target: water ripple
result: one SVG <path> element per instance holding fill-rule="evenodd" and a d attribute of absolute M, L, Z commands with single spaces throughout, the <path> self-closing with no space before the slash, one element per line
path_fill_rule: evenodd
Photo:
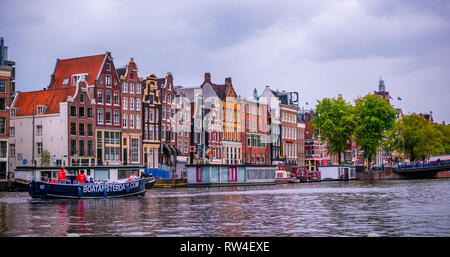
<path fill-rule="evenodd" d="M 116 199 L 68 200 L 49 200 L 41 201 L 31 200 L 26 192 L 0 192 L 0 236 L 66 236 L 72 232 L 82 236 L 321 236 L 363 236 L 375 232 L 382 236 L 450 236 L 450 179 L 445 179 L 427 180 L 327 182 L 304 184 L 294 184 L 242 187 L 176 188 L 150 189 L 144 197 L 136 197 Z"/>

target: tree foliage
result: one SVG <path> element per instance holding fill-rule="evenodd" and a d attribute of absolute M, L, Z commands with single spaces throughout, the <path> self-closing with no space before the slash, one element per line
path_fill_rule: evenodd
<path fill-rule="evenodd" d="M 339 159 L 339 164 L 341 161 L 341 153 L 344 153 L 349 147 L 354 130 L 355 125 L 354 108 L 351 104 L 346 102 L 340 95 L 338 98 L 325 98 L 317 103 L 315 115 L 312 121 L 313 134 L 320 135 L 321 140 L 327 142 L 328 147 L 328 151 L 334 154 L 337 154 Z"/>
<path fill-rule="evenodd" d="M 48 166 L 50 164 L 50 160 L 51 156 L 49 151 L 45 149 L 42 151 L 41 158 L 41 165 L 44 166 Z"/>
<path fill-rule="evenodd" d="M 356 122 L 355 133 L 356 141 L 358 145 L 364 153 L 364 158 L 367 158 L 370 165 L 372 159 L 376 156 L 377 151 L 386 135 L 386 132 L 391 129 L 396 118 L 396 112 L 386 100 L 376 95 L 369 94 L 361 98 L 356 99 L 355 104 L 355 118 Z"/>
<path fill-rule="evenodd" d="M 416 114 L 410 114 L 412 115 L 407 115 L 396 121 L 392 129 L 389 133 L 388 141 L 390 148 L 399 152 L 402 152 L 408 155 L 411 161 L 419 159 L 425 160 L 428 156 L 433 155 L 445 154 L 450 153 L 450 127 L 445 125 L 431 123 L 421 116 Z"/>

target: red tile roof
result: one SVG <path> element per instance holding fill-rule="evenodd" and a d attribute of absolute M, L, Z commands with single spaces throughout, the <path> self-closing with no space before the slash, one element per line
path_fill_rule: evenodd
<path fill-rule="evenodd" d="M 46 105 L 47 107 L 44 114 L 52 114 L 60 112 L 59 103 L 67 101 L 68 96 L 72 96 L 75 94 L 76 88 L 70 88 L 46 90 L 27 92 L 20 92 L 17 97 L 14 104 L 13 108 L 17 108 L 19 109 L 16 116 L 31 116 L 33 113 L 33 94 L 35 94 L 35 114 L 37 114 L 37 106 L 42 105 Z"/>
<path fill-rule="evenodd" d="M 55 68 L 54 75 L 54 88 L 62 88 L 69 87 L 72 82 L 72 75 L 77 74 L 88 73 L 87 83 L 92 86 L 99 73 L 105 59 L 105 56 L 107 53 L 104 54 L 90 56 L 67 59 L 58 60 Z M 63 81 L 65 78 L 69 78 L 69 82 L 67 86 L 62 86 Z"/>

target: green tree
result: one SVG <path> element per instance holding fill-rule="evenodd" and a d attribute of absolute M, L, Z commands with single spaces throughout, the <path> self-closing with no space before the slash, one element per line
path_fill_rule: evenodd
<path fill-rule="evenodd" d="M 449 149 L 445 149 L 445 145 L 449 143 L 448 137 L 450 133 L 447 126 L 440 127 L 439 124 L 432 124 L 423 117 L 416 114 L 410 114 L 412 115 L 407 115 L 396 121 L 392 129 L 388 134 L 388 139 L 390 148 L 404 153 L 408 155 L 411 161 L 419 159 L 425 160 L 428 156 L 433 155 L 445 154 Z"/>
<path fill-rule="evenodd" d="M 368 158 L 368 164 L 370 165 L 372 160 L 375 156 L 383 140 L 386 136 L 386 132 L 391 129 L 396 118 L 396 112 L 385 99 L 373 94 L 369 94 L 361 98 L 356 99 L 355 104 L 355 118 L 356 122 L 355 133 L 356 141 L 359 147 L 363 150 L 364 158 Z"/>
<path fill-rule="evenodd" d="M 349 147 L 356 123 L 354 117 L 354 107 L 343 99 L 340 94 L 339 97 L 330 99 L 325 97 L 322 101 L 318 101 L 318 105 L 316 107 L 315 115 L 312 121 L 311 125 L 313 129 L 313 133 L 317 136 L 320 132 L 320 139 L 327 142 L 328 147 L 328 151 L 334 154 L 337 154 L 340 164 L 341 162 L 341 154 L 345 152 Z"/>
<path fill-rule="evenodd" d="M 45 149 L 42 151 L 41 158 L 41 165 L 44 166 L 48 166 L 50 164 L 50 160 L 51 156 L 49 151 Z"/>
<path fill-rule="evenodd" d="M 442 144 L 443 150 L 443 154 L 450 154 L 450 125 L 436 124 L 432 124 L 435 129 L 439 131 L 440 131 L 442 137 L 441 137 L 440 141 Z"/>

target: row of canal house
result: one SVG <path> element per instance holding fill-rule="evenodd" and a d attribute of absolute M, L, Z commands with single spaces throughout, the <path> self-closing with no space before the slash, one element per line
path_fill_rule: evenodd
<path fill-rule="evenodd" d="M 132 58 L 124 68 L 116 69 L 111 52 L 98 55 L 57 60 L 48 87 L 38 91 L 28 92 L 18 92 L 11 106 L 11 115 L 10 126 L 14 128 L 16 134 L 10 138 L 10 144 L 15 148 L 15 154 L 10 156 L 11 170 L 19 171 L 33 165 L 39 167 L 48 166 L 49 175 L 54 176 L 59 167 L 85 167 L 88 175 L 98 179 L 114 179 L 128 176 L 134 171 L 142 171 L 142 82 L 138 75 L 138 69 Z M 44 151 L 50 153 L 50 163 L 44 163 L 42 159 Z"/>
<path fill-rule="evenodd" d="M 48 166 L 47 170 L 55 172 L 62 166 L 75 169 L 85 166 L 89 176 L 100 179 L 110 179 L 126 177 L 134 171 L 141 171 L 145 169 L 161 169 L 183 177 L 187 175 L 185 164 L 254 165 L 271 165 L 284 164 L 303 167 L 310 171 L 317 171 L 318 165 L 336 162 L 337 156 L 327 155 L 326 144 L 321 142 L 320 136 L 312 133 L 311 123 L 315 111 L 298 109 L 298 94 L 292 92 L 276 91 L 267 86 L 259 97 L 255 88 L 252 98 L 241 98 L 236 91 L 229 76 L 223 83 L 212 83 L 211 73 L 205 73 L 202 83 L 196 87 L 175 86 L 171 72 L 161 79 L 152 73 L 142 78 L 138 74 L 138 67 L 132 57 L 124 67 L 116 68 L 110 52 L 97 55 L 57 60 L 48 86 L 42 90 L 27 92 L 15 92 L 14 75 L 14 63 L 8 60 L 2 39 L 0 74 L 0 178 L 5 178 L 8 171 L 21 170 L 34 165 L 39 167 Z M 343 159 L 356 165 L 361 153 L 353 141 Z M 381 79 L 377 94 L 389 101 L 389 94 L 385 90 L 384 83 Z M 41 159 L 45 150 L 50 153 L 50 163 L 43 163 Z"/>
<path fill-rule="evenodd" d="M 244 99 L 237 94 L 230 78 L 226 78 L 223 84 L 213 83 L 209 73 L 205 73 L 203 81 L 198 87 L 175 87 L 171 72 L 161 79 L 152 73 L 142 78 L 138 74 L 138 67 L 132 57 L 124 67 L 116 68 L 111 52 L 98 55 L 57 60 L 48 87 L 38 91 L 17 93 L 12 105 L 10 126 L 15 129 L 15 135 L 9 140 L 15 151 L 10 160 L 14 169 L 32 165 L 34 160 L 37 167 L 48 165 L 56 171 L 58 167 L 86 167 L 89 176 L 102 179 L 122 178 L 134 171 L 141 171 L 145 168 L 166 170 L 185 177 L 185 164 L 203 163 L 241 165 L 274 165 L 283 161 L 294 166 L 303 166 L 304 152 L 303 134 L 304 126 L 297 118 L 298 107 L 293 103 L 290 95 L 266 89 L 260 97 L 255 90 L 253 98 Z M 41 158 L 45 149 L 51 156 L 50 164 L 41 163 Z"/>

